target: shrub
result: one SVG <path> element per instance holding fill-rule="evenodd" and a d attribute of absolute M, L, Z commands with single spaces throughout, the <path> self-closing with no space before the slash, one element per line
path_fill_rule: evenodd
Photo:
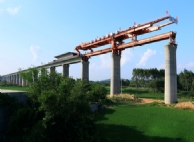
<path fill-rule="evenodd" d="M 89 106 L 89 100 L 86 96 L 89 91 L 90 93 L 90 100 L 101 100 L 105 98 L 104 93 L 106 92 L 102 86 L 95 87 L 95 85 L 89 86 L 85 81 L 70 79 L 72 78 L 64 78 L 60 75 L 56 73 L 50 74 L 45 73 L 40 76 L 36 81 L 32 81 L 29 85 L 28 92 L 29 101 L 28 105 L 24 107 L 20 107 L 14 110 L 10 119 L 8 129 L 9 141 L 31 142 L 40 141 L 56 142 L 71 141 L 77 141 L 81 142 L 90 141 L 96 141 L 98 140 L 95 134 L 94 115 Z M 27 73 L 28 76 L 31 73 Z M 97 96 L 94 95 L 97 94 Z"/>
<path fill-rule="evenodd" d="M 104 85 L 97 83 L 93 83 L 91 86 L 92 89 L 89 91 L 88 98 L 90 102 L 102 102 L 106 99 L 106 95 L 107 91 Z"/>

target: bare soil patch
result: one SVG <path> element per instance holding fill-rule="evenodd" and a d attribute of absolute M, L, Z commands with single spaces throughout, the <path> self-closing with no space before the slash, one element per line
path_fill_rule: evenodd
<path fill-rule="evenodd" d="M 157 100 L 144 98 L 139 98 L 140 102 L 144 104 L 156 102 L 161 103 L 165 102 L 162 100 Z"/>
<path fill-rule="evenodd" d="M 174 107 L 174 108 L 178 108 L 182 109 L 187 108 L 194 109 L 194 104 L 190 102 L 179 102 L 181 103 L 177 103 Z"/>

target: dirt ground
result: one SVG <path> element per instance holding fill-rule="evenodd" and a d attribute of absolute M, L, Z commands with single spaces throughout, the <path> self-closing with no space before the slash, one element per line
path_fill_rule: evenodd
<path fill-rule="evenodd" d="M 124 94 L 120 95 L 113 96 L 116 97 L 129 98 L 133 100 L 139 100 L 137 102 L 142 104 L 153 103 L 153 102 L 164 103 L 164 101 L 162 100 L 158 100 L 143 98 L 138 98 L 133 94 Z M 179 109 L 189 108 L 194 110 L 194 104 L 191 102 L 180 102 L 176 104 L 175 103 L 174 108 L 181 108 Z"/>
<path fill-rule="evenodd" d="M 176 104 L 175 104 L 174 108 L 178 108 L 182 109 L 187 108 L 194 109 L 194 104 L 190 102 L 180 102 Z M 152 103 L 155 102 L 162 103 L 165 102 L 161 100 L 157 100 L 142 98 L 138 98 L 140 99 L 142 103 Z"/>
<path fill-rule="evenodd" d="M 144 98 L 139 98 L 140 102 L 146 104 L 147 103 L 151 103 L 156 102 L 161 103 L 165 101 L 160 100 L 156 100 Z"/>

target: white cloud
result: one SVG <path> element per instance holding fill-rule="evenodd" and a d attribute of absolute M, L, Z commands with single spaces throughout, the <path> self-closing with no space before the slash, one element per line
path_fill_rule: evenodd
<path fill-rule="evenodd" d="M 22 7 L 20 6 L 18 6 L 14 8 L 7 8 L 7 12 L 12 15 L 14 15 L 18 13 L 20 8 Z"/>
<path fill-rule="evenodd" d="M 0 0 L 0 4 L 1 3 L 5 2 L 5 0 Z"/>
<path fill-rule="evenodd" d="M 148 59 L 152 56 L 156 54 L 156 50 L 146 49 L 148 50 L 144 53 L 139 62 L 137 65 L 138 66 L 145 66 Z"/>
<path fill-rule="evenodd" d="M 38 58 L 38 52 L 39 54 L 40 47 L 38 46 L 31 45 L 30 50 L 33 55 L 33 61 L 36 61 Z"/>
<path fill-rule="evenodd" d="M 104 54 L 99 56 L 101 61 L 101 66 L 98 68 L 104 68 L 102 69 L 106 68 L 110 68 L 111 66 L 111 59 L 109 58 L 111 58 L 109 54 L 107 55 L 108 54 Z"/>
<path fill-rule="evenodd" d="M 133 55 L 129 50 L 124 51 L 126 50 L 124 50 L 122 53 L 121 58 L 121 66 L 122 66 L 128 61 L 132 59 Z"/>
<path fill-rule="evenodd" d="M 189 67 L 194 67 L 194 62 L 190 61 L 187 65 Z"/>

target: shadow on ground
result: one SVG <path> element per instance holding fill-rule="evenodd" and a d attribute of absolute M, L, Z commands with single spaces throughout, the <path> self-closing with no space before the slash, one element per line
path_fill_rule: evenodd
<path fill-rule="evenodd" d="M 181 138 L 177 137 L 178 138 L 161 137 L 157 136 L 148 136 L 144 135 L 144 133 L 138 130 L 137 130 L 135 126 L 130 127 L 128 126 L 119 125 L 109 124 L 103 124 L 99 122 L 102 121 L 107 120 L 109 119 L 104 116 L 108 114 L 109 115 L 114 113 L 115 111 L 115 110 L 110 108 L 106 108 L 106 110 L 97 114 L 97 118 L 96 116 L 97 121 L 96 126 L 98 134 L 98 136 L 101 142 L 187 142 Z"/>
<path fill-rule="evenodd" d="M 174 138 L 161 137 L 153 136 L 155 137 L 146 136 L 141 132 L 136 130 L 136 128 L 134 127 L 128 127 L 119 125 L 101 124 L 97 124 L 97 128 L 99 133 L 100 141 L 105 142 L 186 142 L 180 138 L 178 138 L 172 139 Z"/>

